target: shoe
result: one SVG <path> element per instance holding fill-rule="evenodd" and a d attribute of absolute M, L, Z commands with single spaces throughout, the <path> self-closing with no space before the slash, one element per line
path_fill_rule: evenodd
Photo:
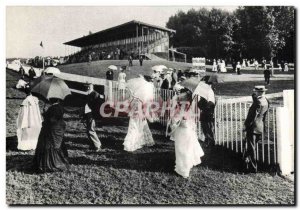
<path fill-rule="evenodd" d="M 101 152 L 102 151 L 102 147 L 101 146 L 93 151 L 97 152 Z"/>

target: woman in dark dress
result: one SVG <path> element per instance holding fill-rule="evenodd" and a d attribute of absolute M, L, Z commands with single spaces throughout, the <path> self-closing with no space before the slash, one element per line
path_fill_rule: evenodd
<path fill-rule="evenodd" d="M 60 99 L 54 99 L 54 98 L 49 100 L 51 105 L 48 109 L 43 115 L 44 119 L 38 141 L 33 162 L 34 171 L 35 170 L 38 172 L 51 172 L 67 170 L 69 168 L 69 164 L 67 159 L 68 155 L 63 139 L 65 130 L 66 128 L 66 124 L 63 119 L 64 110 Z"/>

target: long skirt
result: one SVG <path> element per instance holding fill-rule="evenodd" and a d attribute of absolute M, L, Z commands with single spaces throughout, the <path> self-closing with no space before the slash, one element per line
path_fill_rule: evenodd
<path fill-rule="evenodd" d="M 197 165 L 201 163 L 201 159 L 200 159 L 204 154 L 199 142 L 198 141 L 197 135 L 194 127 L 193 128 L 192 122 L 186 121 L 182 121 L 178 128 L 174 131 L 175 147 L 175 153 L 176 159 L 175 172 L 178 172 L 177 173 L 185 178 L 189 177 L 190 171 L 192 167 Z"/>

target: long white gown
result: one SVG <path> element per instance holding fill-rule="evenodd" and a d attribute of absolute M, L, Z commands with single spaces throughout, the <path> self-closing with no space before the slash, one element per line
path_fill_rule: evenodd
<path fill-rule="evenodd" d="M 38 98 L 35 97 L 31 95 L 28 95 L 22 103 L 18 114 L 17 123 L 17 127 L 18 149 L 21 150 L 34 150 L 36 147 L 39 135 L 42 125 L 42 120 L 38 102 Z"/>
<path fill-rule="evenodd" d="M 170 135 L 171 139 L 175 141 L 175 155 L 176 159 L 175 164 L 175 172 L 185 178 L 188 178 L 192 167 L 197 165 L 201 163 L 201 158 L 204 154 L 197 137 L 197 131 L 195 119 L 192 114 L 187 116 L 191 116 L 185 118 L 179 113 L 173 117 L 170 124 L 172 131 Z M 187 112 L 192 112 L 190 108 Z M 180 100 L 180 97 L 177 98 Z M 193 107 L 193 104 L 190 106 Z"/>
<path fill-rule="evenodd" d="M 196 132 L 196 126 L 194 120 L 182 120 L 181 122 L 175 131 L 173 136 L 175 140 L 175 151 L 176 159 L 175 172 L 178 172 L 177 173 L 185 178 L 189 177 L 190 171 L 192 167 L 197 165 L 201 163 L 201 158 L 204 154 L 204 153 L 199 143 Z"/>
<path fill-rule="evenodd" d="M 124 150 L 127 151 L 132 152 L 143 147 L 144 146 L 153 146 L 155 143 L 153 139 L 152 134 L 150 130 L 146 119 L 142 116 L 139 109 L 139 105 L 140 107 L 142 106 L 142 102 L 141 101 L 137 99 L 133 99 L 131 103 L 131 108 L 129 124 L 128 131 L 123 144 L 124 146 Z"/>

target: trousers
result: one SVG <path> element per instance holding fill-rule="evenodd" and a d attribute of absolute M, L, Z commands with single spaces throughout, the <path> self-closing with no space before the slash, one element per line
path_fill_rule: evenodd
<path fill-rule="evenodd" d="M 99 149 L 101 147 L 101 143 L 99 139 L 95 130 L 95 119 L 89 116 L 86 119 L 87 128 L 87 132 L 88 138 L 93 145 L 95 149 Z"/>

